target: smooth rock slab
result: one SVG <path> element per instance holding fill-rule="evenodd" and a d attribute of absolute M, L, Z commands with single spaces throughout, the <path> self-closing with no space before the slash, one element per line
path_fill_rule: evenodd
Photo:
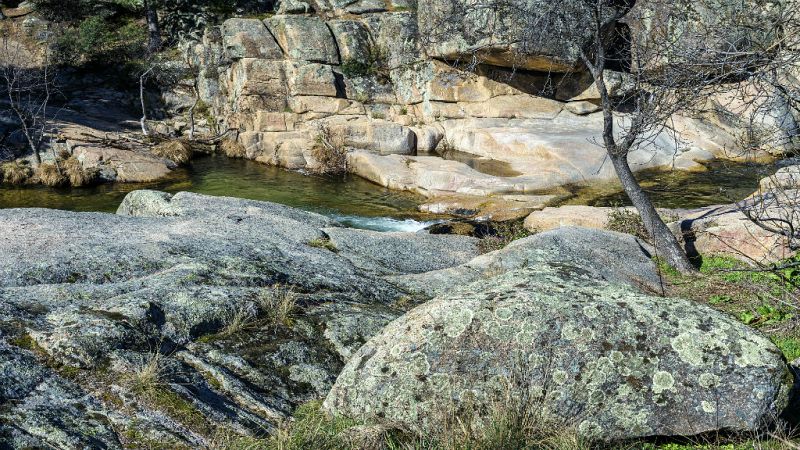
<path fill-rule="evenodd" d="M 442 429 L 444 413 L 469 410 L 473 426 L 479 429 L 493 419 L 491 407 L 499 402 L 540 411 L 553 422 L 573 425 L 585 437 L 606 441 L 654 436 L 692 435 L 717 430 L 747 431 L 758 427 L 785 406 L 792 379 L 778 349 L 763 335 L 713 309 L 683 300 L 652 297 L 598 279 L 583 270 L 553 262 L 516 271 L 487 282 L 480 282 L 422 305 L 387 326 L 382 333 L 365 344 L 348 362 L 324 403 L 327 410 L 335 414 L 430 433 Z"/>
<path fill-rule="evenodd" d="M 349 260 L 357 267 L 384 275 L 390 274 L 419 273 L 443 269 L 463 264 L 478 256 L 478 239 L 464 236 L 448 235 L 433 235 L 425 233 L 393 233 L 341 228 L 326 228 L 321 231 L 327 234 L 342 256 Z"/>

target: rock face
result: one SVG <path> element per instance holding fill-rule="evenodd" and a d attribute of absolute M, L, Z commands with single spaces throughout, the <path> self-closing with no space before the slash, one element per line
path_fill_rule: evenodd
<path fill-rule="evenodd" d="M 293 169 L 313 169 L 319 166 L 311 150 L 323 129 L 339 130 L 342 148 L 369 156 L 352 156 L 351 171 L 390 188 L 411 190 L 433 197 L 456 195 L 527 195 L 562 185 L 612 179 L 616 176 L 601 146 L 602 115 L 597 111 L 599 95 L 587 73 L 579 69 L 579 51 L 593 35 L 590 8 L 580 1 L 547 2 L 539 1 L 478 2 L 468 8 L 463 0 L 439 0 L 388 5 L 381 1 L 306 2 L 297 0 L 280 2 L 278 13 L 262 23 L 255 19 L 230 19 L 218 30 L 209 30 L 202 42 L 192 44 L 193 66 L 201 68 L 200 95 L 224 126 L 238 129 L 248 158 Z M 702 161 L 729 157 L 741 134 L 738 123 L 729 123 L 721 111 L 718 117 L 675 117 L 663 132 L 646 140 L 639 151 L 631 152 L 630 161 L 634 171 L 656 167 L 703 171 Z M 449 155 L 452 149 L 472 158 L 506 165 L 516 176 L 473 170 L 470 165 Z M 627 2 L 617 2 L 603 10 L 601 20 L 610 37 L 616 27 L 627 27 L 614 21 L 628 10 Z M 633 87 L 628 75 L 610 70 L 604 74 L 613 96 L 621 96 Z M 478 62 L 474 71 L 465 71 L 450 62 Z M 406 160 L 394 155 L 413 156 L 424 151 L 431 160 Z M 631 119 L 620 112 L 617 129 L 625 129 Z M 768 119 L 761 125 L 774 128 L 778 121 Z M 720 100 L 718 110 L 731 103 Z"/>
<path fill-rule="evenodd" d="M 470 60 L 474 57 L 493 65 L 533 70 L 562 72 L 576 70 L 580 63 L 580 51 L 588 45 L 593 37 L 593 6 L 577 1 L 552 2 L 515 0 L 498 4 L 490 2 L 469 2 L 461 0 L 433 0 L 418 3 L 419 13 L 420 33 L 432 43 L 427 50 L 429 55 L 444 60 Z M 614 17 L 624 14 L 625 7 L 608 7 L 602 12 L 603 28 L 613 26 Z"/>
<path fill-rule="evenodd" d="M 445 425 L 444 410 L 464 411 L 463 419 L 478 430 L 489 422 L 497 405 L 540 413 L 553 426 L 575 426 L 582 436 L 605 441 L 659 435 L 691 435 L 721 429 L 733 431 L 753 430 L 784 406 L 792 382 L 780 353 L 766 337 L 711 309 L 682 300 L 649 297 L 622 286 L 609 284 L 570 264 L 536 264 L 485 282 L 477 283 L 424 304 L 389 325 L 350 359 L 325 402 L 326 409 L 334 414 L 368 420 L 432 434 Z"/>
<path fill-rule="evenodd" d="M 474 238 L 391 233 L 384 235 L 340 228 L 332 219 L 275 204 L 184 193 L 173 195 L 150 191 L 135 191 L 124 200 L 117 215 L 34 209 L 0 210 L 0 398 L 0 441 L 16 447 L 75 447 L 142 448 L 157 442 L 168 446 L 208 447 L 218 427 L 257 437 L 272 431 L 300 404 L 326 395 L 346 359 L 364 342 L 401 313 L 394 303 L 410 294 L 383 278 L 383 274 L 402 275 L 461 264 L 477 255 Z M 134 377 L 158 357 L 155 378 L 146 387 Z M 311 245 L 331 238 L 334 248 Z"/>

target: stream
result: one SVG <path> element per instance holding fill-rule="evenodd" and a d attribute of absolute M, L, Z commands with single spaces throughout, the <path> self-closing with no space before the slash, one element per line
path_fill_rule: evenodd
<path fill-rule="evenodd" d="M 419 231 L 442 218 L 423 215 L 417 208 L 425 199 L 412 193 L 392 191 L 357 177 L 339 179 L 303 174 L 246 160 L 232 159 L 221 156 L 203 156 L 194 160 L 165 179 L 150 183 L 118 183 L 78 188 L 51 188 L 39 185 L 18 187 L 0 184 L 0 208 L 37 207 L 79 211 L 115 212 L 125 195 L 133 190 L 154 189 L 173 193 L 187 191 L 210 195 L 235 197 L 279 203 L 329 216 L 350 227 L 380 231 Z M 710 162 L 707 172 L 682 172 L 644 171 L 637 176 L 658 207 L 671 208 L 690 208 L 729 203 L 747 197 L 757 188 L 759 180 L 776 170 L 774 165 L 725 162 Z M 586 186 L 566 186 L 568 197 L 558 204 L 582 204 L 596 206 L 622 206 L 630 204 L 618 183 L 609 182 Z M 558 188 L 560 193 L 565 194 L 564 188 Z"/>

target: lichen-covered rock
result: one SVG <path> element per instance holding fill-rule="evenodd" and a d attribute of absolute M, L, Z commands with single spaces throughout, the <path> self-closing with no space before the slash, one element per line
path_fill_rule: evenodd
<path fill-rule="evenodd" d="M 0 448 L 94 448 L 117 449 L 122 447 L 108 419 L 109 413 L 97 399 L 85 393 L 76 385 L 60 377 L 52 370 L 40 364 L 31 352 L 13 346 L 0 339 L 0 402 L 3 406 L 0 410 Z"/>
<path fill-rule="evenodd" d="M 12 442 L 14 447 L 115 448 L 117 441 L 130 448 L 144 448 L 155 442 L 178 447 L 214 447 L 211 439 L 219 428 L 262 438 L 290 416 L 297 405 L 325 396 L 348 356 L 400 313 L 393 305 L 408 294 L 375 274 L 385 271 L 404 273 L 405 262 L 385 258 L 371 266 L 363 258 L 356 267 L 346 256 L 309 244 L 337 225 L 331 218 L 271 203 L 181 193 L 172 195 L 151 191 L 136 191 L 127 196 L 116 215 L 36 209 L 0 209 L 0 368 L 0 442 Z M 134 379 L 160 350 L 157 368 L 140 383 Z M 74 384 L 61 379 L 44 366 L 52 366 L 74 378 Z"/>
<path fill-rule="evenodd" d="M 533 266 L 463 288 L 422 305 L 389 325 L 351 357 L 325 402 L 326 409 L 335 414 L 431 433 L 442 427 L 447 414 L 463 414 L 477 430 L 493 419 L 492 410 L 499 402 L 542 412 L 548 420 L 574 426 L 585 437 L 606 441 L 651 436 L 693 435 L 716 430 L 744 431 L 756 429 L 785 406 L 792 379 L 778 349 L 765 336 L 712 309 L 683 300 L 653 297 L 600 280 L 586 271 L 564 264 L 548 263 Z"/>
<path fill-rule="evenodd" d="M 480 256 L 459 266 L 423 273 L 387 277 L 390 281 L 410 291 L 430 297 L 443 294 L 470 283 L 488 279 L 505 273 L 541 263 L 562 263 L 591 272 L 593 276 L 616 283 L 629 285 L 645 291 L 660 292 L 661 280 L 652 258 L 652 252 L 649 245 L 631 235 L 577 227 L 563 227 L 515 241 L 503 249 Z"/>

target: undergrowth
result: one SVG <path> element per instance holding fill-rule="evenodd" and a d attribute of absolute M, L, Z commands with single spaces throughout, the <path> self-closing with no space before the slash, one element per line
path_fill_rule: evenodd
<path fill-rule="evenodd" d="M 530 236 L 532 233 L 524 227 L 523 221 L 510 221 L 508 222 L 500 222 L 493 226 L 493 232 L 479 241 L 478 248 L 481 253 L 487 253 L 504 248 L 512 242 L 516 240 Z"/>
<path fill-rule="evenodd" d="M 800 330 L 798 330 L 798 309 L 800 305 L 800 270 L 796 267 L 780 268 L 800 261 L 800 257 L 778 263 L 773 267 L 752 267 L 741 261 L 729 257 L 711 256 L 702 258 L 698 274 L 683 275 L 659 261 L 659 269 L 665 279 L 667 287 L 665 294 L 669 296 L 687 298 L 725 312 L 735 317 L 744 324 L 760 330 L 770 337 L 790 361 L 800 357 Z"/>

